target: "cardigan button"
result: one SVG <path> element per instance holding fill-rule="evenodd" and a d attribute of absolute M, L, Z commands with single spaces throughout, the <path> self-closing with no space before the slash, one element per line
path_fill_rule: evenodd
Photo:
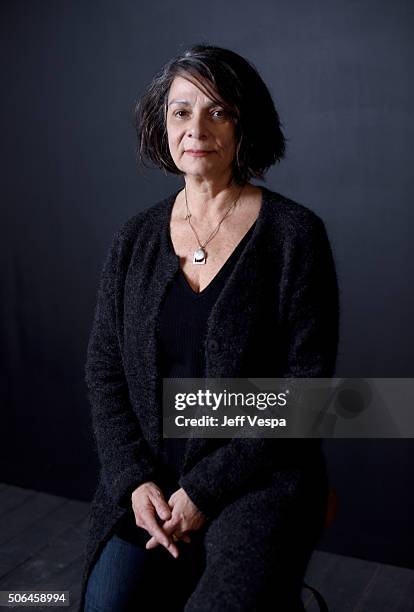
<path fill-rule="evenodd" d="M 213 352 L 217 351 L 219 348 L 219 343 L 214 339 L 209 339 L 208 342 L 208 348 Z"/>

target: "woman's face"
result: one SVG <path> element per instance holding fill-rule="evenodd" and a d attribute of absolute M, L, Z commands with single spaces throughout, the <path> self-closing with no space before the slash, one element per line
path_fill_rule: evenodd
<path fill-rule="evenodd" d="M 166 120 L 169 146 L 170 152 L 176 166 L 186 175 L 197 175 L 210 179 L 223 174 L 226 170 L 230 170 L 236 151 L 235 128 L 234 118 L 221 106 L 215 102 L 199 89 L 196 84 L 182 77 L 176 76 L 172 83 L 168 95 L 168 107 Z M 194 155 L 192 151 L 205 151 L 205 154 Z"/>

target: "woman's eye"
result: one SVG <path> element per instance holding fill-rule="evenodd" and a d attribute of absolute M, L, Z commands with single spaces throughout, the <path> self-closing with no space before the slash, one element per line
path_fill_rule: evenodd
<path fill-rule="evenodd" d="M 225 119 L 227 115 L 225 110 L 220 109 L 216 109 L 218 110 L 212 111 L 211 115 L 216 119 Z M 174 113 L 174 117 L 181 118 L 189 114 L 187 110 L 181 109 L 180 110 L 176 110 Z"/>

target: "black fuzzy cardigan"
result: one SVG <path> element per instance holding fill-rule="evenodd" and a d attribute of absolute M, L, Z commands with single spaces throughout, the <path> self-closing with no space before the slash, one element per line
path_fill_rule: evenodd
<path fill-rule="evenodd" d="M 157 319 L 166 289 L 179 268 L 179 257 L 175 254 L 169 233 L 169 221 L 177 192 L 127 220 L 114 236 L 102 270 L 92 328 L 88 345 L 85 377 L 92 416 L 92 425 L 101 467 L 100 479 L 91 508 L 80 607 L 83 611 L 86 582 L 92 567 L 115 525 L 130 505 L 130 494 L 141 482 L 159 479 L 160 444 L 162 440 L 161 383 L 157 370 Z M 334 375 L 338 344 L 339 313 L 337 280 L 333 256 L 324 224 L 318 215 L 306 207 L 262 186 L 262 204 L 254 230 L 209 316 L 205 346 L 206 377 L 330 377 Z M 289 496 L 297 495 L 298 481 L 292 467 L 307 466 L 320 450 L 320 440 L 258 438 L 222 440 L 192 438 L 188 440 L 180 484 L 199 509 L 213 521 L 225 507 L 248 491 L 262 474 L 279 473 L 278 491 Z M 258 516 L 259 523 L 267 518 Z"/>

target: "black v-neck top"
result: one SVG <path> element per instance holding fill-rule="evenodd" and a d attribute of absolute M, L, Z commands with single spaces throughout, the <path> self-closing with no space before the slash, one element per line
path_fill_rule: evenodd
<path fill-rule="evenodd" d="M 200 292 L 195 292 L 190 286 L 183 272 L 179 269 L 168 288 L 161 308 L 158 335 L 158 343 L 160 360 L 159 365 L 160 378 L 203 378 L 205 374 L 204 342 L 209 314 L 251 235 L 256 224 L 256 220 L 209 284 Z M 165 480 L 171 492 L 179 488 L 178 481 L 187 442 L 187 438 L 163 438 L 163 453 L 161 459 L 164 470 Z M 115 532 L 119 537 L 144 547 L 149 538 L 145 530 L 136 526 L 132 507 L 117 525 Z"/>

